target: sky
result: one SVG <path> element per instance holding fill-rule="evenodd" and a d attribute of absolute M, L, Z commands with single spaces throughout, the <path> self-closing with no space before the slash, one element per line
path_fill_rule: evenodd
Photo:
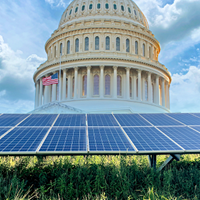
<path fill-rule="evenodd" d="M 26 113 L 34 110 L 34 103 L 35 89 L 33 79 L 33 74 L 41 63 L 46 62 L 46 54 L 44 48 L 45 42 L 58 27 L 62 14 L 69 4 L 70 0 L 1 0 L 0 13 L 0 113 Z M 172 81 L 170 90 L 171 112 L 200 112 L 200 11 L 200 0 L 135 0 L 135 2 L 144 13 L 149 23 L 149 27 L 152 32 L 161 45 L 161 52 L 159 56 L 159 62 L 165 65 L 171 73 L 172 77 Z"/>

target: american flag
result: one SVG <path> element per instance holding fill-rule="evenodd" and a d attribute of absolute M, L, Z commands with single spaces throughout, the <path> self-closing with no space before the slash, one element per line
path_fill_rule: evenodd
<path fill-rule="evenodd" d="M 57 73 L 53 75 L 42 79 L 43 84 L 44 86 L 48 86 L 54 84 L 58 84 L 58 73 Z"/>

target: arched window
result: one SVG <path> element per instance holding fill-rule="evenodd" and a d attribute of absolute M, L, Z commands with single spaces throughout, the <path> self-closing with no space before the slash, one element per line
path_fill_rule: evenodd
<path fill-rule="evenodd" d="M 143 55 L 145 58 L 145 44 L 143 44 Z"/>
<path fill-rule="evenodd" d="M 100 9 L 101 8 L 101 4 L 99 2 L 97 5 L 97 9 Z"/>
<path fill-rule="evenodd" d="M 82 84 L 83 88 L 82 86 L 82 96 L 86 96 L 87 94 L 87 75 L 84 75 L 83 77 Z"/>
<path fill-rule="evenodd" d="M 148 83 L 149 82 L 145 81 L 145 101 L 149 100 L 148 99 Z"/>
<path fill-rule="evenodd" d="M 107 2 L 105 5 L 106 10 L 107 9 L 109 9 L 109 4 Z"/>
<path fill-rule="evenodd" d="M 115 3 L 113 6 L 114 10 L 116 10 L 117 9 L 117 5 Z"/>
<path fill-rule="evenodd" d="M 68 39 L 67 44 L 67 54 L 70 54 L 70 41 Z"/>
<path fill-rule="evenodd" d="M 95 50 L 99 50 L 99 37 L 97 35 L 95 38 Z"/>
<path fill-rule="evenodd" d="M 154 84 L 152 82 L 152 101 L 154 104 Z"/>
<path fill-rule="evenodd" d="M 118 36 L 116 39 L 116 51 L 120 51 L 120 38 Z"/>
<path fill-rule="evenodd" d="M 99 77 L 100 76 L 96 75 L 94 77 L 94 90 L 93 94 L 95 95 L 99 95 Z"/>
<path fill-rule="evenodd" d="M 85 9 L 85 5 L 82 6 L 82 11 L 86 10 Z"/>
<path fill-rule="evenodd" d="M 124 7 L 125 6 L 121 5 L 121 10 L 124 11 Z"/>
<path fill-rule="evenodd" d="M 131 13 L 131 10 L 129 6 L 128 9 L 129 13 Z"/>
<path fill-rule="evenodd" d="M 149 47 L 149 58 L 151 58 L 151 53 L 152 55 L 151 51 L 151 47 Z"/>
<path fill-rule="evenodd" d="M 132 97 L 132 78 L 130 76 L 130 82 L 129 80 L 130 88 L 130 97 Z"/>
<path fill-rule="evenodd" d="M 105 78 L 105 95 L 110 95 L 110 75 L 106 75 Z"/>
<path fill-rule="evenodd" d="M 135 41 L 135 54 L 138 55 L 138 41 Z"/>
<path fill-rule="evenodd" d="M 70 16 L 72 12 L 72 8 L 69 13 Z"/>
<path fill-rule="evenodd" d="M 136 96 L 138 99 L 138 78 L 136 81 Z"/>
<path fill-rule="evenodd" d="M 128 39 L 126 39 L 126 52 L 130 52 L 130 40 Z"/>
<path fill-rule="evenodd" d="M 106 38 L 106 50 L 110 50 L 110 37 L 108 35 Z"/>
<path fill-rule="evenodd" d="M 78 10 L 78 7 L 76 7 L 75 12 L 75 14 Z"/>
<path fill-rule="evenodd" d="M 135 9 L 134 12 L 135 16 L 137 16 L 137 13 Z"/>
<path fill-rule="evenodd" d="M 75 41 L 75 52 L 79 52 L 79 40 L 78 37 Z"/>
<path fill-rule="evenodd" d="M 89 38 L 87 36 L 85 39 L 85 51 L 88 51 L 89 49 Z"/>
<path fill-rule="evenodd" d="M 54 46 L 54 57 L 56 57 L 56 46 Z"/>
<path fill-rule="evenodd" d="M 90 11 L 92 9 L 93 5 L 94 4 L 90 4 L 89 7 Z"/>
<path fill-rule="evenodd" d="M 63 45 L 64 44 L 60 43 L 60 54 L 62 57 L 62 49 Z"/>
<path fill-rule="evenodd" d="M 122 96 L 122 84 L 121 86 L 122 82 L 122 79 L 120 75 L 118 75 L 117 78 L 117 94 L 118 96 Z"/>

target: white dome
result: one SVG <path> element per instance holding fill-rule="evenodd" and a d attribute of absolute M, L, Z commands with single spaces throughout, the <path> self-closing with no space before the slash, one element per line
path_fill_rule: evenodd
<path fill-rule="evenodd" d="M 86 18 L 91 19 L 91 18 L 96 19 L 102 18 L 103 19 L 115 19 L 124 20 L 135 23 L 135 24 L 139 24 L 147 28 L 148 29 L 149 28 L 148 23 L 146 18 L 142 12 L 135 3 L 131 0 L 115 1 L 117 0 L 107 0 L 103 1 L 97 0 L 75 0 L 71 2 L 71 3 L 64 12 L 60 21 L 59 27 L 61 27 L 73 21 L 80 20 L 81 18 L 88 19 Z"/>

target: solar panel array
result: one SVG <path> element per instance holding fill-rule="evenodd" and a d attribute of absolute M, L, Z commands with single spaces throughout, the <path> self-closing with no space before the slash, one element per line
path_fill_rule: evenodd
<path fill-rule="evenodd" d="M 154 154 L 177 153 L 200 153 L 200 113 L 183 114 L 179 113 L 169 113 L 167 114 L 81 114 L 29 114 L 4 114 L 0 115 L 0 155 L 30 155 L 75 154 L 79 154 L 83 155 L 90 154 Z"/>

